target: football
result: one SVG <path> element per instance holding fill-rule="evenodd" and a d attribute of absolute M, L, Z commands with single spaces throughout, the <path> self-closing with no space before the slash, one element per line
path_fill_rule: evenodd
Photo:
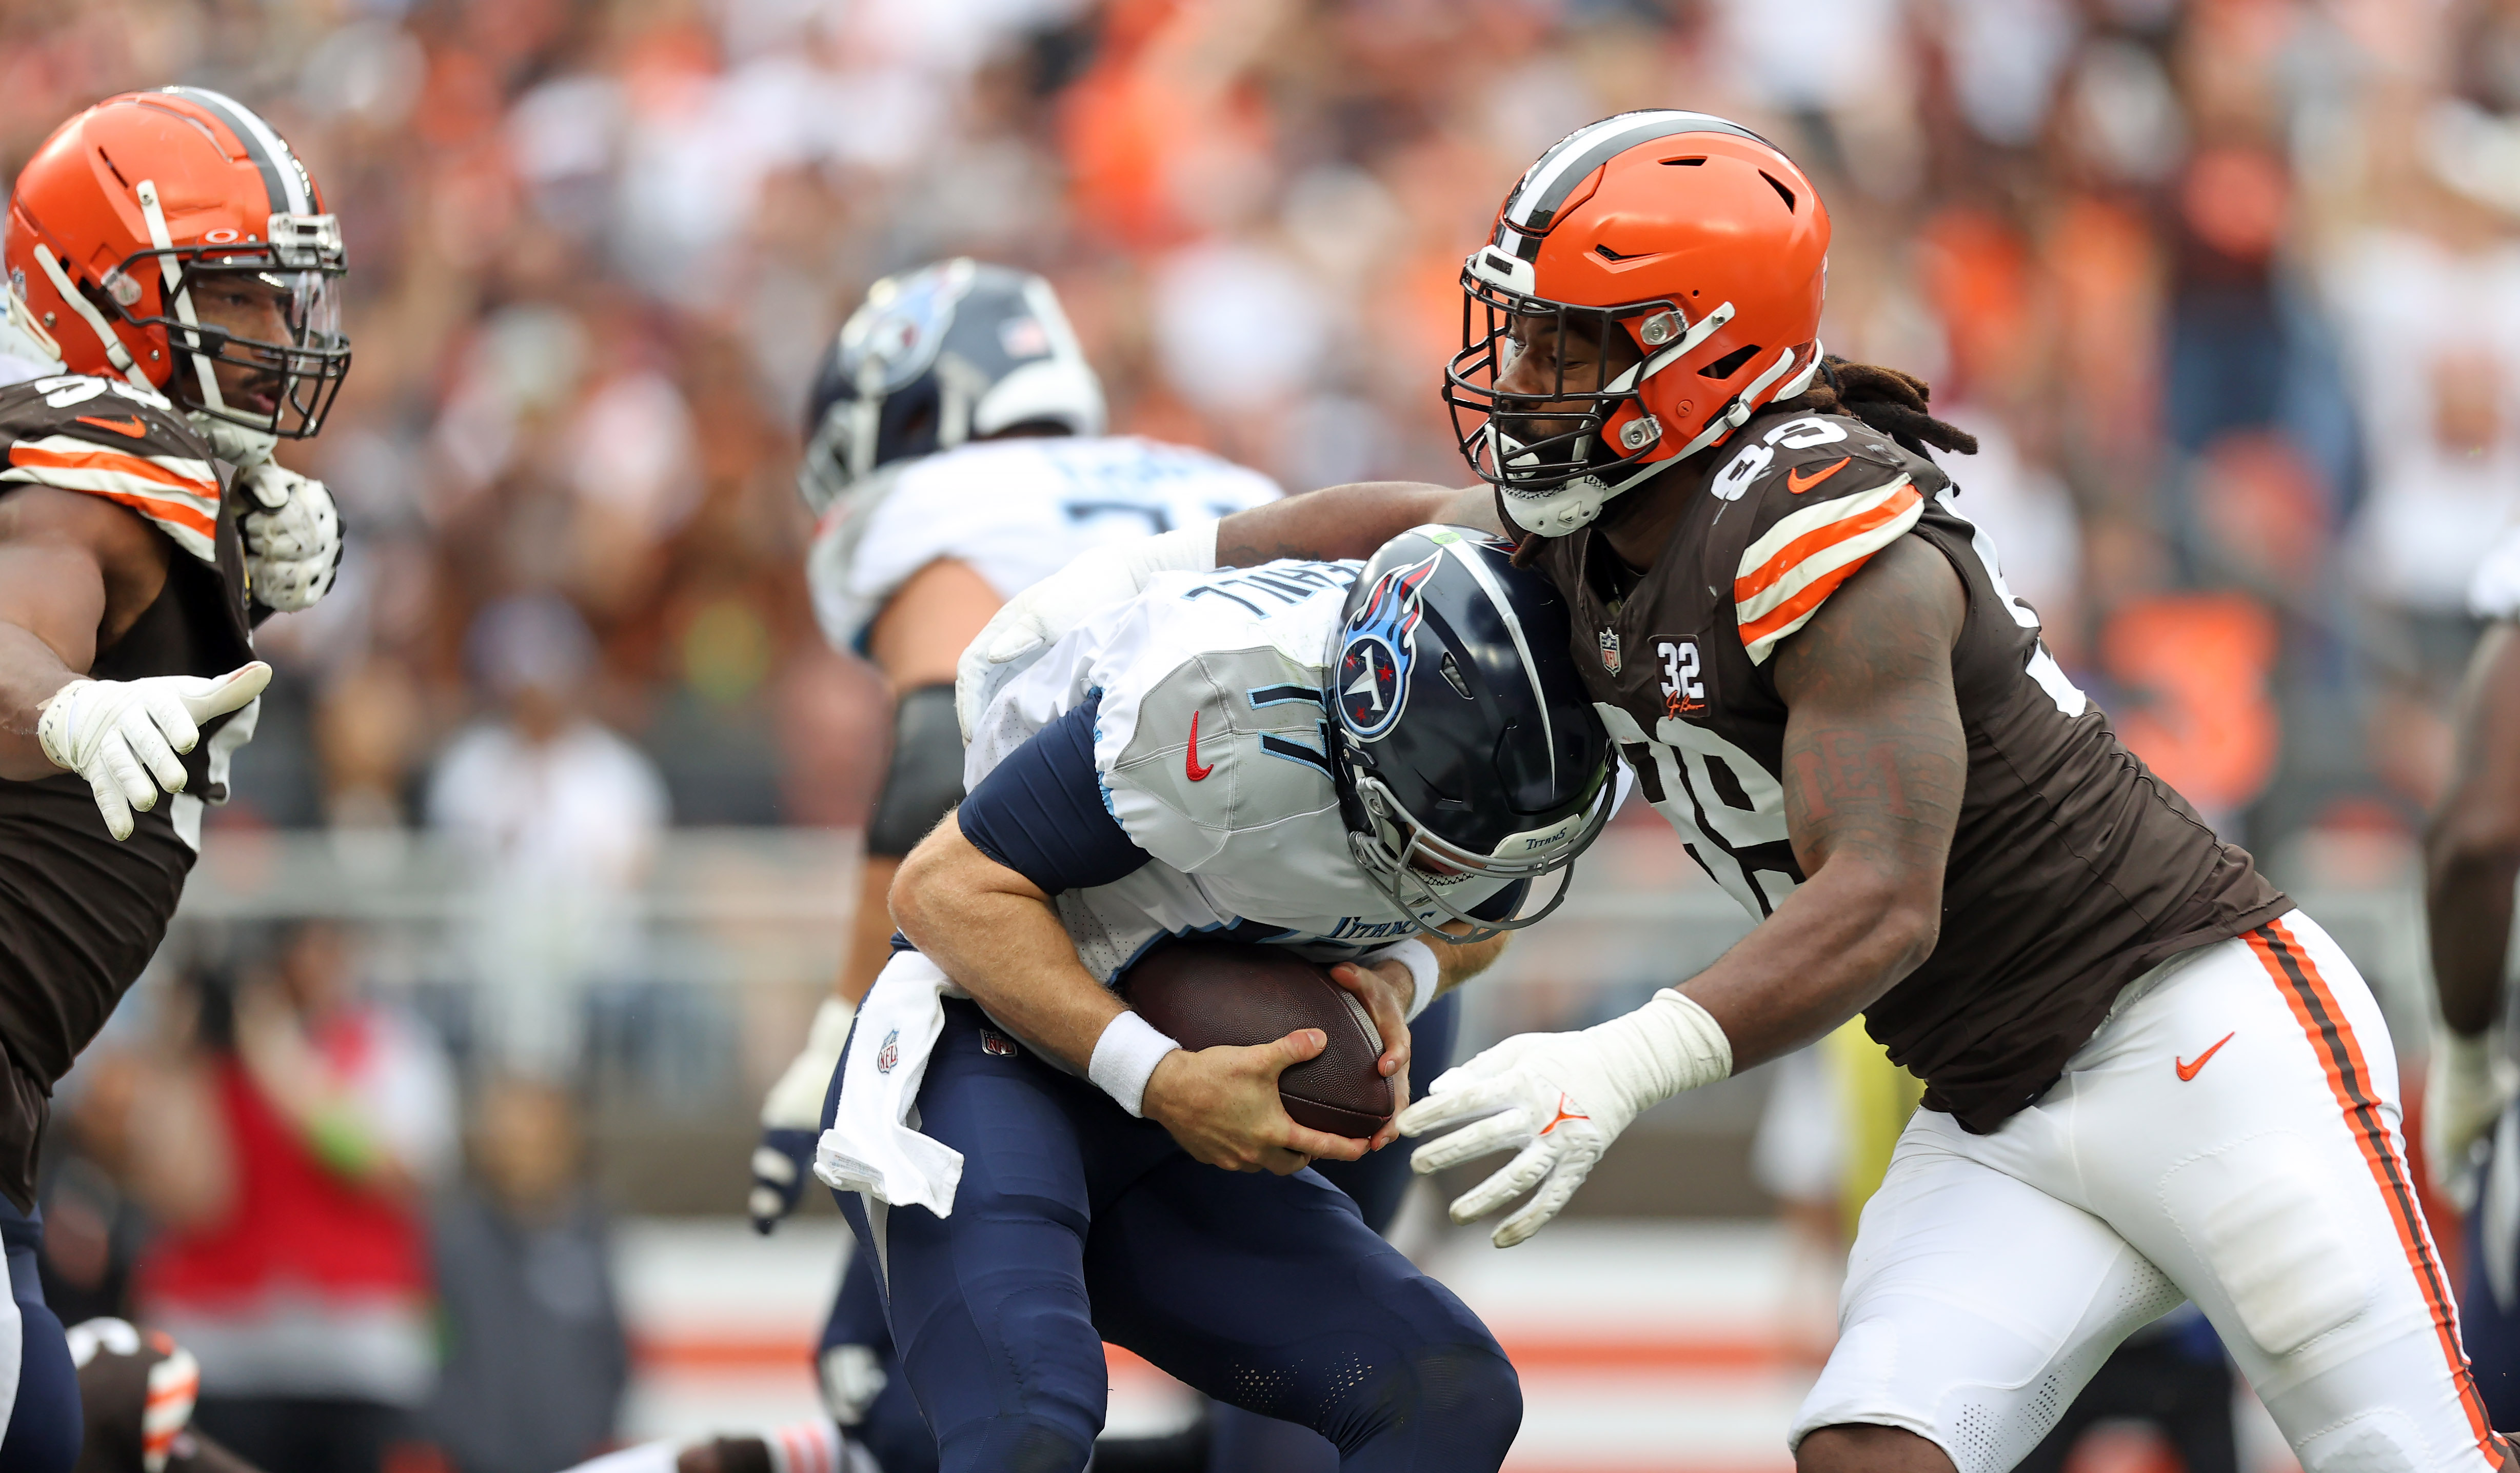
<path fill-rule="evenodd" d="M 1328 968 L 1279 947 L 1203 939 L 1175 939 L 1162 942 L 1143 956 L 1121 979 L 1120 995 L 1152 1025 L 1190 1049 L 1266 1044 L 1301 1027 L 1319 1028 L 1328 1040 L 1322 1054 L 1285 1070 L 1280 1077 L 1281 1099 L 1289 1116 L 1303 1126 L 1352 1138 L 1369 1138 L 1388 1121 L 1395 1107 L 1391 1082 L 1377 1072 L 1380 1037 L 1360 1002 L 1331 979 Z"/>

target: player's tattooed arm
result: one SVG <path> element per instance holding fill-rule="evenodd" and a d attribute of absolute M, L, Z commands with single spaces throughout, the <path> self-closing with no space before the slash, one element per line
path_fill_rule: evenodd
<path fill-rule="evenodd" d="M 2425 834 L 2426 903 L 2430 950 L 2445 1023 L 2458 1036 L 2479 1036 L 2499 1016 L 2515 884 L 2520 877 L 2520 626 L 2499 621 L 2489 628 L 2473 659 L 2456 712 L 2456 751 L 2452 784 Z"/>
<path fill-rule="evenodd" d="M 55 775 L 59 768 L 44 754 L 37 737 L 38 707 L 71 680 L 86 673 L 102 642 L 118 637 L 157 597 L 167 571 L 163 544 L 137 514 L 99 497 L 43 486 L 24 486 L 0 494 L 0 779 L 26 781 Z"/>
<path fill-rule="evenodd" d="M 1442 522 L 1501 533 L 1491 489 L 1485 485 L 1462 489 L 1410 482 L 1365 482 L 1318 490 L 1231 514 L 1219 523 L 1216 559 L 1219 566 L 1250 566 L 1281 558 L 1366 558 L 1392 538 L 1418 525 Z"/>
<path fill-rule="evenodd" d="M 1918 539 L 1902 538 L 1871 558 L 1777 654 L 1776 681 L 1789 709 L 1782 759 L 1788 835 L 1807 879 L 1735 948 L 1680 989 L 1711 1012 L 1731 1042 L 1736 1071 L 1817 1040 L 1874 1001 L 1930 956 L 1938 939 L 1943 876 L 1961 802 L 1968 760 L 1949 658 L 1966 609 L 1964 588 L 1942 555 Z"/>

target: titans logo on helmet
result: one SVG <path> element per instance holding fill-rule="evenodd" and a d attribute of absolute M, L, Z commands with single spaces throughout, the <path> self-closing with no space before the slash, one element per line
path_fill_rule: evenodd
<path fill-rule="evenodd" d="M 904 285 L 882 282 L 844 327 L 837 347 L 843 371 L 862 386 L 872 378 L 880 391 L 889 393 L 908 384 L 935 359 L 956 303 L 969 287 L 968 262 L 958 262 L 967 269 L 918 273 Z"/>
<path fill-rule="evenodd" d="M 1423 616 L 1418 593 L 1443 555 L 1439 553 L 1419 562 L 1387 572 L 1344 629 L 1335 679 L 1335 698 L 1344 728 L 1358 740 L 1372 741 L 1387 734 L 1401 715 L 1409 687 L 1408 675 L 1415 658 L 1414 635 Z"/>

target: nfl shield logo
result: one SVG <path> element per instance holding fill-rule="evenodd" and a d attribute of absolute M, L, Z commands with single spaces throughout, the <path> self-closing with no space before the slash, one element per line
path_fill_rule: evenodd
<path fill-rule="evenodd" d="M 1619 634 L 1615 629 L 1605 627 L 1598 632 L 1598 644 L 1601 661 L 1606 671 L 1615 677 L 1620 671 L 1622 665 Z"/>
<path fill-rule="evenodd" d="M 1018 1050 L 1012 1041 L 989 1030 L 983 1030 L 981 1043 L 985 1053 L 995 1056 L 1008 1057 L 1015 1056 Z"/>
<path fill-rule="evenodd" d="M 892 1071 L 899 1061 L 898 1030 L 894 1029 L 888 1033 L 879 1049 L 877 1060 L 878 1072 L 887 1074 Z"/>

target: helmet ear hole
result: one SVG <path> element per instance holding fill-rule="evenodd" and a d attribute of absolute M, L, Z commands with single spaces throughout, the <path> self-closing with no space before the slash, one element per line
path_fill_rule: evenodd
<path fill-rule="evenodd" d="M 1725 379 L 1733 376 L 1761 350 L 1760 345 L 1755 344 L 1742 347 L 1698 370 L 1700 376 L 1712 379 Z"/>

